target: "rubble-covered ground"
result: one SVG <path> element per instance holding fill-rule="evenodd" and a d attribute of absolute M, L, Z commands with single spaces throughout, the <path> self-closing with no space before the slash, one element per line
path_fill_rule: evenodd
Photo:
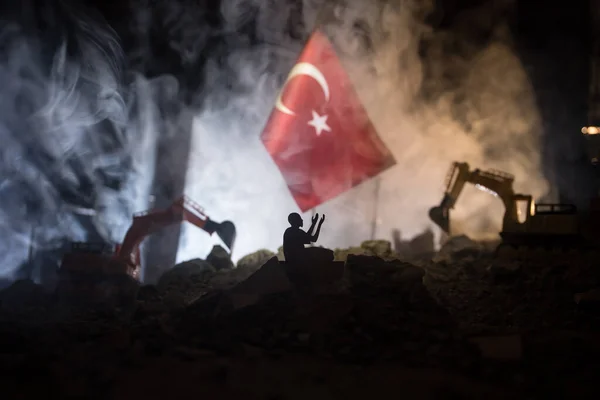
<path fill-rule="evenodd" d="M 83 299 L 63 300 L 28 281 L 19 281 L 0 293 L 0 382 L 3 398 L 120 399 L 187 399 L 193 397 L 228 399 L 317 399 L 416 398 L 420 399 L 597 398 L 600 390 L 596 382 L 600 374 L 600 286 L 599 253 L 533 249 L 496 254 L 493 244 L 475 243 L 464 237 L 451 238 L 439 252 L 395 253 L 388 242 L 370 241 L 356 248 L 335 251 L 337 263 L 295 267 L 277 261 L 277 255 L 265 250 L 245 257 L 235 267 L 217 247 L 208 258 L 179 264 L 163 275 L 157 285 L 140 287 L 134 305 L 87 304 Z"/>

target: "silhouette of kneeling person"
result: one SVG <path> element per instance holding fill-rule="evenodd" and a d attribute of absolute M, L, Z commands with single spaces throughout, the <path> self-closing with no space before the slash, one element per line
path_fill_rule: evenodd
<path fill-rule="evenodd" d="M 301 217 L 298 213 L 291 213 L 288 217 L 288 221 L 291 226 L 285 230 L 283 241 L 283 250 L 286 262 L 292 263 L 315 262 L 329 262 L 334 260 L 334 256 L 333 251 L 324 248 L 312 247 L 305 248 L 305 245 L 313 243 L 317 241 L 320 233 L 321 227 L 325 219 L 324 214 L 318 222 L 318 213 L 313 217 L 311 226 L 308 232 L 304 232 L 301 228 L 303 225 L 303 221 Z M 317 226 L 316 232 L 314 232 L 315 226 Z"/>

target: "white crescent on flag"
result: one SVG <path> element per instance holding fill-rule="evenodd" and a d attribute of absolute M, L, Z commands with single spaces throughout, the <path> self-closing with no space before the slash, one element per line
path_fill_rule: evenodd
<path fill-rule="evenodd" d="M 309 63 L 302 62 L 295 65 L 291 71 L 277 98 L 275 108 L 281 112 L 291 116 L 295 115 L 295 112 L 286 107 L 283 103 L 281 98 L 286 85 L 293 78 L 300 75 L 307 75 L 314 79 L 321 87 L 325 96 L 326 101 L 329 101 L 330 95 L 328 83 L 321 71 L 313 65 Z"/>

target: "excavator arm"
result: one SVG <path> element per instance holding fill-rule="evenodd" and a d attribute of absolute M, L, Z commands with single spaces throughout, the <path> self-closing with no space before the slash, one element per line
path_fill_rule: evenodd
<path fill-rule="evenodd" d="M 166 209 L 158 210 L 151 210 L 134 214 L 132 224 L 128 230 L 122 244 L 118 247 L 115 257 L 126 260 L 137 265 L 140 263 L 138 247 L 145 237 L 167 226 L 185 221 L 189 222 L 198 227 L 204 230 L 211 235 L 216 232 L 223 242 L 228 248 L 231 253 L 236 236 L 236 230 L 234 224 L 228 220 L 221 223 L 215 222 L 206 216 L 202 208 L 196 203 L 187 197 L 183 196 Z"/>
<path fill-rule="evenodd" d="M 471 171 L 468 163 L 464 163 L 454 162 L 451 167 L 446 179 L 446 189 L 442 200 L 439 206 L 434 207 L 429 210 L 430 219 L 440 227 L 446 233 L 450 233 L 449 212 L 454 206 L 466 183 L 471 183 L 480 189 L 491 193 L 501 199 L 505 207 L 505 219 L 518 220 L 518 211 L 514 203 L 515 194 L 513 188 L 514 177 L 512 175 L 499 171 L 492 170 L 484 171 L 477 169 Z"/>

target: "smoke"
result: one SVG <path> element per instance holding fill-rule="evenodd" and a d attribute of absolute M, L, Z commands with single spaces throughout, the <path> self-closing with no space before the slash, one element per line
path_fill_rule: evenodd
<path fill-rule="evenodd" d="M 181 113 L 194 115 L 185 193 L 204 206 L 208 215 L 216 221 L 231 219 L 239 229 L 234 260 L 260 248 L 278 249 L 289 213 L 298 210 L 280 174 L 258 139 L 284 80 L 312 29 L 324 1 L 293 1 L 223 0 L 202 8 L 195 2 L 154 2 L 151 10 L 145 1 L 134 3 L 126 31 L 129 36 L 127 48 L 108 24 L 89 12 L 59 4 L 57 11 L 68 31 L 53 30 L 57 43 L 49 45 L 44 36 L 17 24 L 2 23 L 0 75 L 2 107 L 0 121 L 0 228 L 3 240 L 0 244 L 0 273 L 11 277 L 27 262 L 30 246 L 39 253 L 60 247 L 65 240 L 90 240 L 97 237 L 108 242 L 120 242 L 131 220 L 131 213 L 148 208 L 153 175 L 174 173 L 157 169 L 156 147 L 175 130 Z M 355 245 L 372 236 L 372 220 L 377 220 L 375 237 L 389 240 L 395 228 L 407 239 L 432 227 L 426 211 L 441 200 L 445 175 L 452 160 L 467 161 L 474 167 L 499 169 L 516 174 L 516 189 L 540 198 L 548 188 L 541 171 L 539 149 L 539 118 L 527 78 L 511 44 L 510 35 L 501 18 L 487 28 L 490 40 L 474 43 L 472 32 L 463 32 L 460 27 L 443 31 L 424 23 L 435 7 L 424 1 L 341 2 L 320 15 L 378 131 L 397 159 L 396 167 L 317 208 L 327 215 L 319 244 L 331 247 Z M 503 211 L 500 200 L 466 187 L 453 215 L 455 224 L 472 236 L 483 237 L 497 233 Z M 178 260 L 205 256 L 218 239 L 185 224 Z M 490 12 L 484 7 L 466 18 L 462 26 L 471 26 Z M 161 36 L 166 44 L 158 50 L 152 40 Z"/>
<path fill-rule="evenodd" d="M 133 212 L 144 207 L 152 168 L 152 153 L 155 140 L 144 124 L 150 112 L 142 109 L 144 103 L 151 103 L 154 96 L 141 90 L 146 83 L 142 77 L 131 77 L 132 89 L 125 84 L 124 57 L 116 35 L 107 24 L 88 12 L 58 2 L 43 22 L 55 26 L 40 34 L 34 34 L 36 28 L 15 22 L 1 22 L 0 37 L 2 60 L 0 64 L 1 99 L 0 138 L 0 233 L 3 239 L 0 243 L 0 275 L 16 278 L 30 276 L 40 281 L 48 270 L 55 270 L 60 256 L 60 251 L 66 241 L 102 240 L 108 242 L 120 242 Z M 43 255 L 42 268 L 30 259 L 31 255 Z M 63 24 L 70 29 L 55 28 Z M 148 95 L 140 98 L 135 93 Z"/>
<path fill-rule="evenodd" d="M 319 207 L 316 211 L 328 215 L 319 241 L 325 246 L 336 247 L 355 245 L 373 235 L 372 221 L 376 220 L 375 237 L 390 240 L 394 229 L 400 229 L 403 238 L 409 238 L 431 229 L 437 230 L 428 219 L 428 209 L 441 201 L 446 173 L 452 161 L 468 161 L 473 168 L 494 168 L 516 175 L 515 189 L 538 198 L 546 194 L 548 186 L 541 169 L 540 144 L 540 121 L 532 90 L 520 61 L 513 49 L 509 32 L 498 8 L 492 16 L 489 6 L 473 10 L 456 30 L 439 31 L 422 21 L 435 9 L 429 2 L 382 1 L 378 2 L 346 2 L 324 12 L 327 32 L 332 39 L 378 131 L 397 159 L 397 165 L 380 176 Z M 217 217 L 234 219 L 240 232 L 235 256 L 239 257 L 264 246 L 273 250 L 280 246 L 288 212 L 298 211 L 276 168 L 262 148 L 258 138 L 282 82 L 302 47 L 303 41 L 286 34 L 285 22 L 292 12 L 290 3 L 280 2 L 272 6 L 246 1 L 223 1 L 222 8 L 226 27 L 237 27 L 250 7 L 260 16 L 278 15 L 275 25 L 256 23 L 257 35 L 270 44 L 241 49 L 226 56 L 227 72 L 222 69 L 207 70 L 206 82 L 222 82 L 227 76 L 227 84 L 208 91 L 206 103 L 210 105 L 212 96 L 229 99 L 199 113 L 194 123 L 191 167 L 188 174 L 188 191 Z M 452 215 L 454 229 L 480 239 L 497 237 L 504 209 L 500 200 L 467 185 Z M 180 260 L 208 251 L 213 244 L 189 227 L 179 255 Z M 303 2 L 304 38 L 309 34 L 321 4 Z M 480 32 L 460 32 L 483 18 L 484 22 L 498 19 L 494 24 L 479 27 Z M 482 43 L 475 42 L 485 29 L 490 39 Z"/>

